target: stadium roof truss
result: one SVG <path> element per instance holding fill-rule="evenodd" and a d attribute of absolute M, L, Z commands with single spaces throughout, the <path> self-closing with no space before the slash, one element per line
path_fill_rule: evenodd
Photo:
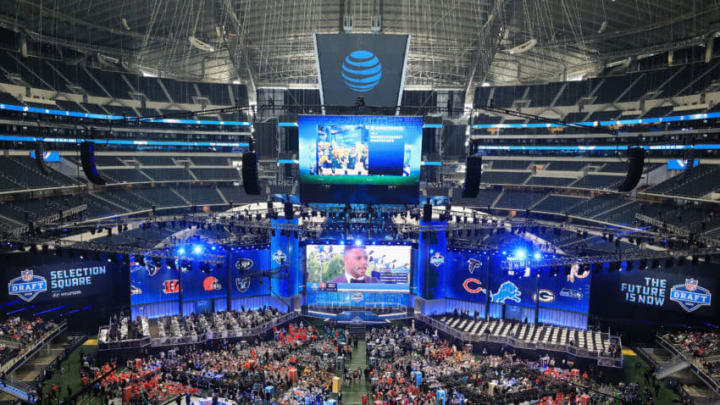
<path fill-rule="evenodd" d="M 310 0 L 14 0 L 0 11 L 0 27 L 15 31 L 22 40 L 56 47 L 28 47 L 48 57 L 68 59 L 61 50 L 70 50 L 85 55 L 101 54 L 120 60 L 113 68 L 177 78 L 228 82 L 235 80 L 260 87 L 316 87 L 317 79 L 312 34 L 346 32 L 361 33 L 412 34 L 406 89 L 467 90 L 486 82 L 495 85 L 571 80 L 592 77 L 611 64 L 690 46 L 702 45 L 720 31 L 720 0 Z"/>

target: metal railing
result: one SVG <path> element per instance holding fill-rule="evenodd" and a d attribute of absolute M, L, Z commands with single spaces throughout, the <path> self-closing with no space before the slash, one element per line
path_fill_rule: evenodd
<path fill-rule="evenodd" d="M 623 368 L 623 359 L 622 354 L 618 357 L 614 357 L 601 351 L 592 351 L 567 344 L 559 344 L 535 342 L 529 342 L 509 336 L 501 336 L 489 334 L 474 334 L 457 330 L 449 327 L 445 324 L 422 314 L 416 313 L 414 318 L 455 338 L 466 342 L 481 343 L 494 343 L 511 346 L 518 349 L 537 350 L 542 350 L 568 353 L 574 356 L 593 359 L 597 360 L 598 365 L 608 367 Z"/>
<path fill-rule="evenodd" d="M 690 364 L 690 367 L 694 374 L 718 395 L 720 395 L 720 382 L 711 376 L 700 362 L 701 360 L 696 358 L 690 354 L 679 349 L 660 335 L 656 335 L 656 340 L 660 346 L 674 355 Z"/>
<path fill-rule="evenodd" d="M 21 365 L 36 353 L 42 346 L 62 333 L 67 327 L 67 321 L 64 320 L 47 333 L 39 340 L 31 345 L 28 349 L 23 351 L 17 356 L 10 361 L 0 366 L 0 373 L 10 374 L 14 370 Z"/>

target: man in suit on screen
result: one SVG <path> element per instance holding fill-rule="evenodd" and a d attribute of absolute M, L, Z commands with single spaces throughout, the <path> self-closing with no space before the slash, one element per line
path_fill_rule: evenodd
<path fill-rule="evenodd" d="M 345 247 L 344 254 L 344 260 L 345 270 L 344 274 L 330 281 L 332 283 L 381 283 L 377 278 L 366 275 L 368 260 L 368 256 L 364 246 L 349 245 Z"/>

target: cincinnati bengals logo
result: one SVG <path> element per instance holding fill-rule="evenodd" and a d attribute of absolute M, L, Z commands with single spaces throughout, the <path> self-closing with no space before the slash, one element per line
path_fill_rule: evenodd
<path fill-rule="evenodd" d="M 179 293 L 180 289 L 180 285 L 179 280 L 175 279 L 171 280 L 164 280 L 163 285 L 164 286 L 163 293 L 166 294 L 170 294 Z"/>
<path fill-rule="evenodd" d="M 474 294 L 481 293 L 485 293 L 486 289 L 482 287 L 482 282 L 476 278 L 467 278 L 463 283 L 463 288 L 469 293 Z"/>

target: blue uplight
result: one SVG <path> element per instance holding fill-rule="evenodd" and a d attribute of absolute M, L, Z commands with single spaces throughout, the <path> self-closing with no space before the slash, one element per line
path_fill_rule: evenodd
<path fill-rule="evenodd" d="M 518 260 L 524 260 L 527 256 L 527 251 L 524 249 L 516 249 L 513 253 L 514 258 Z"/>
<path fill-rule="evenodd" d="M 179 256 L 180 255 L 184 255 L 186 253 L 185 248 L 181 247 L 180 247 L 177 252 Z"/>
<path fill-rule="evenodd" d="M 535 260 L 539 260 L 543 257 L 542 256 L 540 252 L 538 252 L 534 253 L 534 256 L 533 256 Z"/>
<path fill-rule="evenodd" d="M 202 253 L 203 251 L 203 246 L 199 245 L 193 245 L 193 254 L 198 255 Z"/>

